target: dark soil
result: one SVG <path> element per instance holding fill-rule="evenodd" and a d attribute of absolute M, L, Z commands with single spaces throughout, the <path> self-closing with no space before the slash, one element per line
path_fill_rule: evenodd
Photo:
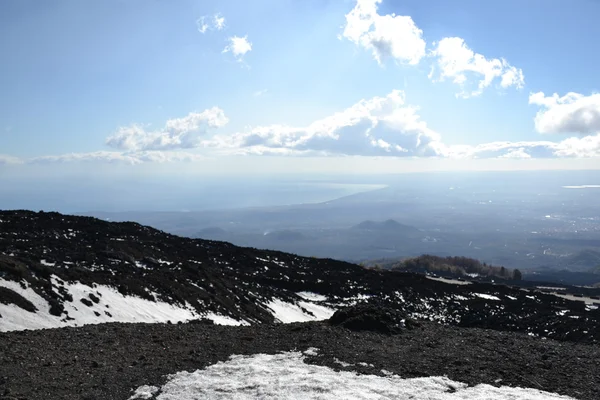
<path fill-rule="evenodd" d="M 328 366 L 338 370 L 353 370 L 362 373 L 382 375 L 382 368 L 406 378 L 445 375 L 452 379 L 474 385 L 481 383 L 535 388 L 571 396 L 581 400 L 597 400 L 600 396 L 600 349 L 596 346 L 533 338 L 522 334 L 489 330 L 449 327 L 430 322 L 421 322 L 420 326 L 402 330 L 396 336 L 369 332 L 355 332 L 326 322 L 310 323 L 278 325 L 265 324 L 248 327 L 226 327 L 202 323 L 186 324 L 106 324 L 72 328 L 4 333 L 0 334 L 0 398 L 37 400 L 58 399 L 127 399 L 135 388 L 145 384 L 159 386 L 167 380 L 166 375 L 184 370 L 193 371 L 226 359 L 233 354 L 275 353 L 281 351 L 302 350 L 312 347 L 320 349 L 318 356 L 307 357 L 306 362 Z M 343 368 L 337 360 L 352 364 L 366 363 Z"/>

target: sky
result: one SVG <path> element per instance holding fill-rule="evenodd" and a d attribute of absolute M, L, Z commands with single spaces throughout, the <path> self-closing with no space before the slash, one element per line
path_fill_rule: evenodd
<path fill-rule="evenodd" d="M 488 2 L 473 0 L 364 0 L 148 1 L 5 0 L 0 3 L 0 176 L 28 174 L 62 176 L 77 172 L 89 174 L 202 174 L 261 174 L 281 172 L 394 172 L 427 170 L 514 169 L 600 169 L 600 81 L 597 77 L 600 0 L 543 0 Z"/>

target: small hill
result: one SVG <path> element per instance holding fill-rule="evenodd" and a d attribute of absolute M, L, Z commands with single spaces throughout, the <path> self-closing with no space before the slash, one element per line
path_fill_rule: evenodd
<path fill-rule="evenodd" d="M 598 269 L 598 272 L 600 272 L 600 251 L 589 249 L 585 249 L 569 257 L 565 264 L 569 269 L 574 270 L 586 270 L 592 267 Z"/>
<path fill-rule="evenodd" d="M 506 268 L 501 266 L 491 266 L 474 259 L 466 257 L 442 257 L 431 255 L 422 255 L 417 257 L 399 260 L 385 260 L 387 259 L 369 261 L 363 264 L 370 267 L 377 267 L 385 269 L 419 273 L 429 272 L 455 276 L 458 277 L 464 276 L 479 277 L 494 277 L 504 279 L 521 279 L 521 275 L 520 271 Z"/>

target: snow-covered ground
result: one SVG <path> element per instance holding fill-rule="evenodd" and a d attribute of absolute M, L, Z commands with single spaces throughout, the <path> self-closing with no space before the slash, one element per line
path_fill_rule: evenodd
<path fill-rule="evenodd" d="M 271 310 L 274 317 L 279 321 L 283 323 L 304 322 L 328 319 L 332 316 L 336 309 L 306 301 L 300 301 L 296 304 L 285 302 L 279 299 L 273 299 L 266 305 Z"/>
<path fill-rule="evenodd" d="M 299 352 L 288 352 L 275 355 L 258 354 L 251 356 L 233 355 L 228 361 L 215 364 L 204 369 L 193 372 L 180 372 L 170 376 L 169 380 L 163 387 L 143 386 L 136 389 L 129 400 L 148 399 L 157 394 L 157 400 L 243 399 L 319 399 L 323 400 L 354 399 L 471 400 L 564 400 L 572 398 L 533 389 L 503 387 L 499 388 L 483 384 L 471 387 L 464 383 L 453 381 L 445 377 L 433 377 L 405 379 L 393 374 L 382 371 L 386 376 L 362 375 L 346 371 L 336 371 L 327 367 L 307 364 L 303 361 L 305 355 Z M 317 350 L 311 349 L 305 353 L 314 355 Z"/>
<path fill-rule="evenodd" d="M 600 300 L 596 299 L 593 299 L 589 297 L 579 297 L 568 294 L 556 293 L 549 293 L 549 294 L 569 300 L 574 301 L 581 301 L 587 304 L 593 304 L 597 303 L 600 304 Z"/>
<path fill-rule="evenodd" d="M 51 280 L 56 293 L 61 286 L 74 297 L 72 302 L 64 301 L 64 307 L 71 319 L 66 319 L 64 315 L 59 317 L 50 314 L 50 305 L 30 287 L 23 287 L 17 282 L 0 279 L 0 286 L 5 287 L 12 290 L 31 302 L 36 308 L 37 312 L 29 312 L 13 304 L 0 304 L 0 331 L 10 331 L 28 329 L 54 328 L 68 326 L 77 326 L 109 322 L 132 322 L 159 323 L 185 321 L 202 317 L 210 319 L 217 324 L 226 325 L 237 325 L 248 324 L 244 321 L 238 321 L 229 317 L 212 313 L 200 314 L 189 305 L 179 306 L 160 301 L 152 301 L 133 296 L 124 296 L 114 288 L 102 285 L 88 286 L 78 282 L 74 283 L 63 283 L 53 276 Z M 80 299 L 86 299 L 92 306 L 82 303 Z M 93 302 L 91 295 L 98 300 Z"/>
<path fill-rule="evenodd" d="M 500 298 L 496 296 L 482 293 L 473 293 L 473 295 L 484 299 L 496 301 L 500 301 Z"/>
<path fill-rule="evenodd" d="M 437 281 L 449 284 L 464 285 L 469 285 L 472 283 L 469 281 L 461 280 L 445 278 L 441 277 L 435 277 L 427 275 L 426 278 Z"/>
<path fill-rule="evenodd" d="M 50 314 L 50 304 L 26 284 L 25 289 L 17 282 L 0 279 L 0 287 L 5 287 L 12 290 L 31 302 L 38 311 L 29 312 L 13 304 L 0 304 L 0 331 L 53 328 L 110 322 L 129 322 L 160 323 L 185 321 L 198 318 L 207 318 L 219 325 L 249 325 L 248 321 L 240 321 L 227 316 L 211 312 L 199 313 L 189 304 L 183 306 L 160 301 L 157 295 L 148 291 L 157 301 L 152 301 L 134 296 L 124 296 L 112 287 L 101 285 L 90 286 L 77 282 L 73 283 L 63 282 L 52 275 L 51 281 L 55 292 L 59 292 L 60 288 L 73 296 L 73 302 L 65 301 L 63 304 L 69 318 L 55 316 Z M 279 321 L 285 323 L 324 320 L 332 316 L 336 309 L 318 303 L 328 299 L 324 296 L 307 292 L 301 292 L 297 294 L 303 299 L 294 304 L 275 298 L 264 306 Z M 84 298 L 88 306 L 80 300 Z"/>
<path fill-rule="evenodd" d="M 325 296 L 317 293 L 307 292 L 298 292 L 297 295 L 306 300 L 311 301 L 326 301 L 328 298 Z"/>

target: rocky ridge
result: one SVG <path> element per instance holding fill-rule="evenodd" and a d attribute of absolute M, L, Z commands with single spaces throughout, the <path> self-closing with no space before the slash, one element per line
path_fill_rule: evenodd
<path fill-rule="evenodd" d="M 454 285 L 409 273 L 369 270 L 356 265 L 333 260 L 301 257 L 279 252 L 237 247 L 228 243 L 179 237 L 134 223 L 112 223 L 88 217 L 78 217 L 52 213 L 24 211 L 0 211 L 0 330 L 13 322 L 5 310 L 18 308 L 24 316 L 47 313 L 56 326 L 78 325 L 116 321 L 135 322 L 140 319 L 114 318 L 116 310 L 109 308 L 109 298 L 145 301 L 144 306 L 170 306 L 160 311 L 173 322 L 206 317 L 232 324 L 255 324 L 328 318 L 336 309 L 361 302 L 376 304 L 415 320 L 428 320 L 450 325 L 522 332 L 530 335 L 578 342 L 597 343 L 600 338 L 600 312 L 595 304 L 569 300 L 548 294 L 500 285 L 479 283 Z"/>

